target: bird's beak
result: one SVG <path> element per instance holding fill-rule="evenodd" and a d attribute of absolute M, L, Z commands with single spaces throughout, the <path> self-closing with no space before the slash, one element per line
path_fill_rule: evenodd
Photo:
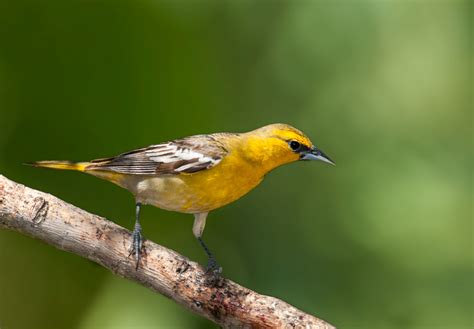
<path fill-rule="evenodd" d="M 334 161 L 333 161 L 325 154 L 321 151 L 317 149 L 313 146 L 310 150 L 301 153 L 301 160 L 318 160 L 333 165 L 335 165 Z"/>

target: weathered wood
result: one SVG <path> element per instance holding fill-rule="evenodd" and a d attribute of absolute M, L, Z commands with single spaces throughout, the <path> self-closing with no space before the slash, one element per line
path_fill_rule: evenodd
<path fill-rule="evenodd" d="M 209 278 L 198 264 L 171 250 L 147 240 L 144 244 L 146 252 L 138 270 L 136 270 L 133 258 L 127 256 L 131 238 L 129 231 L 106 219 L 89 213 L 48 194 L 35 190 L 14 182 L 0 175 L 0 228 L 13 230 L 93 261 L 110 270 L 120 276 L 136 282 L 170 298 L 192 311 L 226 328 L 309 328 L 328 329 L 334 327 L 324 321 L 306 313 L 276 298 L 259 294 L 224 278 L 210 284 Z"/>

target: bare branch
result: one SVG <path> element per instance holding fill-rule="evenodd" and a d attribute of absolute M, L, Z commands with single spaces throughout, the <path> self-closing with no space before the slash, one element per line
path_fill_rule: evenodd
<path fill-rule="evenodd" d="M 118 275 L 138 283 L 172 299 L 186 308 L 226 328 L 335 328 L 321 319 L 305 313 L 278 299 L 258 294 L 227 279 L 220 279 L 217 284 L 209 284 L 206 275 L 201 267 L 178 253 L 149 241 L 145 242 L 146 253 L 139 269 L 135 270 L 133 259 L 128 257 L 128 249 L 131 239 L 129 231 L 106 219 L 89 213 L 48 194 L 18 184 L 0 175 L 0 228 L 13 230 L 40 240 L 55 247 L 94 261 Z"/>

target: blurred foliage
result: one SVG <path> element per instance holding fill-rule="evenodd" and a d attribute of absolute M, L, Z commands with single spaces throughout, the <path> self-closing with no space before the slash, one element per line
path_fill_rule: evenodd
<path fill-rule="evenodd" d="M 85 160 L 112 155 L 138 147 L 192 134 L 222 131 L 245 131 L 273 122 L 287 122 L 305 131 L 339 165 L 332 167 L 319 163 L 297 163 L 276 170 L 254 191 L 236 203 L 211 213 L 204 236 L 224 267 L 225 276 L 262 293 L 279 297 L 342 328 L 473 328 L 472 169 L 472 3 L 457 1 L 211 1 L 1 0 L 0 5 L 0 173 L 24 184 L 53 194 L 91 212 L 101 214 L 131 229 L 134 210 L 132 195 L 107 182 L 76 173 L 41 170 L 20 165 L 26 161 L 45 159 Z M 0 328 L 213 328 L 212 324 L 140 286 L 118 278 L 93 263 L 12 232 L 0 231 Z M 142 220 L 146 237 L 204 263 L 206 258 L 191 234 L 192 217 L 145 206 Z"/>

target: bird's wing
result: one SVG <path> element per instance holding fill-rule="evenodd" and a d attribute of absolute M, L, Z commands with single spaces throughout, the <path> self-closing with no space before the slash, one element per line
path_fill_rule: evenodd
<path fill-rule="evenodd" d="M 158 144 L 124 153 L 111 158 L 92 160 L 85 170 L 100 170 L 111 171 L 119 173 L 137 175 L 175 175 L 183 173 L 193 173 L 210 168 L 218 164 L 228 152 L 224 145 L 220 142 L 216 135 L 198 135 Z"/>

